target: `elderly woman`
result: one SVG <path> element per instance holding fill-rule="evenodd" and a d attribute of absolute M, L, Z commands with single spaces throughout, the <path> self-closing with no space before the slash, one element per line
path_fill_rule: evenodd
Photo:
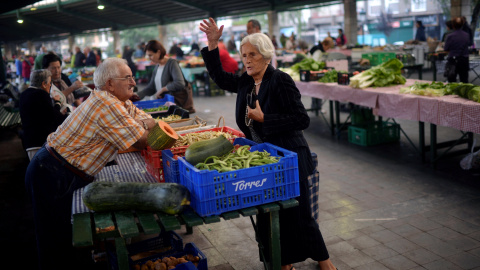
<path fill-rule="evenodd" d="M 25 181 L 27 191 L 31 197 L 34 215 L 36 237 L 40 269 L 57 269 L 59 265 L 76 266 L 74 259 L 74 252 L 72 245 L 71 209 L 73 192 L 94 180 L 94 176 L 110 161 L 114 158 L 118 150 L 125 150 L 132 146 L 138 149 L 145 148 L 149 129 L 155 125 L 155 121 L 150 116 L 133 105 L 129 99 L 133 94 L 133 89 L 136 85 L 126 61 L 118 58 L 109 58 L 99 65 L 94 74 L 94 79 L 96 90 L 92 92 L 89 98 L 79 107 L 59 126 L 57 130 L 49 135 L 46 144 L 39 150 L 30 163 L 27 169 Z M 83 269 L 92 269 L 85 266 Z"/>
<path fill-rule="evenodd" d="M 301 131 L 309 126 L 309 117 L 301 101 L 301 96 L 292 79 L 289 75 L 273 67 L 269 64 L 274 52 L 273 44 L 266 35 L 259 33 L 246 36 L 241 42 L 240 50 L 243 63 L 246 68 L 246 72 L 239 76 L 224 71 L 220 61 L 217 45 L 223 31 L 223 25 L 219 28 L 211 17 L 209 21 L 205 20 L 200 25 L 200 30 L 206 33 L 208 41 L 208 47 L 203 48 L 201 52 L 210 75 L 220 88 L 229 90 L 237 93 L 236 110 L 236 121 L 238 126 L 248 138 L 258 142 L 267 142 L 298 153 L 299 166 L 300 188 L 299 207 L 280 210 L 280 232 L 282 269 L 293 269 L 292 264 L 311 258 L 318 261 L 321 269 L 335 269 L 331 261 L 318 226 L 311 215 L 307 194 L 308 188 L 307 177 L 314 171 L 314 167 L 309 147 Z M 266 245 L 266 217 L 259 215 L 257 221 L 259 229 L 259 236 Z M 247 105 L 247 94 L 254 94 L 258 97 L 253 108 Z"/>
<path fill-rule="evenodd" d="M 60 101 L 56 101 L 53 104 L 50 94 L 50 88 L 52 84 L 52 75 L 49 70 L 42 69 L 38 70 L 34 70 L 31 74 L 31 80 L 30 87 L 23 91 L 20 97 L 20 103 L 19 108 L 22 121 L 22 127 L 23 131 L 22 142 L 27 152 L 30 161 L 36 153 L 42 146 L 50 133 L 55 131 L 60 124 L 66 119 L 67 115 L 62 114 L 60 111 Z"/>
<path fill-rule="evenodd" d="M 160 42 L 155 40 L 150 40 L 145 47 L 146 56 L 156 65 L 153 71 L 152 77 L 150 82 L 143 90 L 138 93 L 138 97 L 142 99 L 146 96 L 151 96 L 155 99 L 162 98 L 166 93 L 174 96 L 177 105 L 187 110 L 191 113 L 195 112 L 193 101 L 193 95 L 191 87 L 188 87 L 189 82 L 185 79 L 178 63 L 175 59 L 171 58 L 166 55 L 166 50 Z"/>

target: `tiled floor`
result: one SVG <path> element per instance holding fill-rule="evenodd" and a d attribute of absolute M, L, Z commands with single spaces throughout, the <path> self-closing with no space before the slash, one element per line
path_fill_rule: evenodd
<path fill-rule="evenodd" d="M 304 132 L 313 152 L 318 154 L 320 177 L 320 194 L 319 198 L 320 216 L 318 221 L 332 260 L 338 269 L 403 269 L 480 269 L 480 170 L 464 171 L 459 167 L 460 156 L 439 160 L 436 170 L 428 163 L 422 163 L 419 155 L 402 134 L 400 142 L 384 145 L 365 147 L 349 144 L 346 131 L 338 137 L 332 136 L 324 120 L 312 113 L 310 127 Z M 15 134 L 5 131 L 0 131 L 0 163 L 1 241 L 11 251 L 1 254 L 10 259 L 34 258 L 34 247 L 30 208 L 23 186 L 23 175 L 27 162 L 21 151 L 21 145 Z M 209 268 L 214 270 L 233 269 L 264 269 L 258 258 L 258 250 L 250 220 L 246 217 L 195 227 L 193 235 L 186 235 L 184 227 L 178 231 L 185 242 L 193 242 L 207 255 Z M 196 115 L 215 125 L 221 115 L 225 117 L 226 125 L 236 128 L 234 120 L 235 95 L 217 97 L 195 97 Z M 396 119 L 412 141 L 418 146 L 418 123 Z M 459 132 L 450 128 L 438 127 L 438 140 L 456 138 Z M 309 260 L 295 264 L 296 270 L 319 269 L 315 262 Z M 303 97 L 304 103 L 308 106 L 311 99 Z M 428 73 L 424 73 L 424 78 L 428 79 Z M 346 118 L 346 112 L 341 117 Z"/>

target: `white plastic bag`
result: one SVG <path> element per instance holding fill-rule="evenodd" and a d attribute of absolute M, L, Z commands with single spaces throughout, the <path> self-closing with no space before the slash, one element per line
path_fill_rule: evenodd
<path fill-rule="evenodd" d="M 474 149 L 476 144 L 476 140 L 474 140 L 474 142 L 472 146 L 471 153 L 470 153 L 461 160 L 460 163 L 461 168 L 465 170 L 476 169 L 480 168 L 480 150 L 475 152 L 473 152 Z"/>

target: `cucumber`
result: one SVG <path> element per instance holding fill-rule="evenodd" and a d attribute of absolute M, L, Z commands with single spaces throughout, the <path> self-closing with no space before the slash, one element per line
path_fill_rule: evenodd
<path fill-rule="evenodd" d="M 234 148 L 232 143 L 221 134 L 219 137 L 212 139 L 197 142 L 193 143 L 186 149 L 185 156 L 185 160 L 194 166 L 199 163 L 204 162 L 208 157 L 213 156 L 217 156 L 219 157 L 231 152 Z"/>
<path fill-rule="evenodd" d="M 121 182 L 112 182 L 98 181 L 90 183 L 86 186 L 83 192 L 82 197 L 85 204 L 89 209 L 100 212 L 105 211 L 130 210 L 137 210 L 150 211 L 154 212 L 158 211 L 169 214 L 176 214 L 181 212 L 185 206 L 190 204 L 190 194 L 188 190 L 185 186 L 174 183 L 143 183 Z"/>

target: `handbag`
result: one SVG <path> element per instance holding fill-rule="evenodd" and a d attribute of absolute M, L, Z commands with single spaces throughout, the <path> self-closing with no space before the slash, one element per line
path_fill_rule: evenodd
<path fill-rule="evenodd" d="M 451 77 L 455 77 L 456 75 L 456 60 L 454 59 L 448 59 L 445 65 L 444 77 L 448 78 Z"/>

